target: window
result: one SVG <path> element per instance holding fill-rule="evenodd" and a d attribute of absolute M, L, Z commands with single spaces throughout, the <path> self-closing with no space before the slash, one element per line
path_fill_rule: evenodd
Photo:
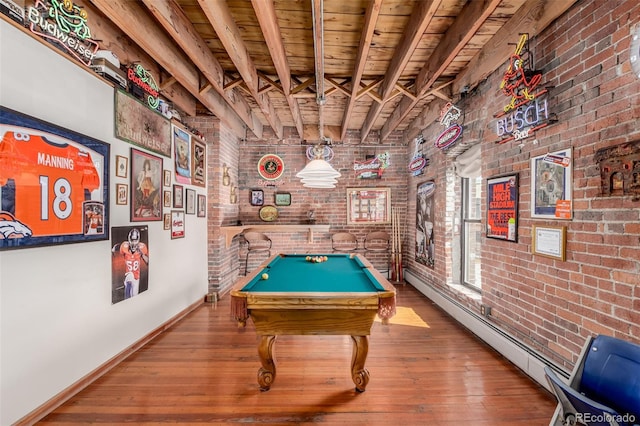
<path fill-rule="evenodd" d="M 463 229 L 461 234 L 462 258 L 462 283 L 470 287 L 479 290 L 481 289 L 481 233 L 482 229 L 481 220 L 481 201 L 482 177 L 462 178 L 462 215 Z"/>

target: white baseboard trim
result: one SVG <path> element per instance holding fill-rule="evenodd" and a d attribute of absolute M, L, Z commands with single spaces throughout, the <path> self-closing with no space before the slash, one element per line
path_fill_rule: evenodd
<path fill-rule="evenodd" d="M 479 314 L 464 306 L 438 289 L 426 283 L 409 271 L 404 270 L 404 279 L 478 337 L 505 357 L 543 387 L 550 391 L 550 387 L 545 378 L 544 367 L 549 366 L 557 368 L 554 364 L 533 349 L 497 327 Z"/>

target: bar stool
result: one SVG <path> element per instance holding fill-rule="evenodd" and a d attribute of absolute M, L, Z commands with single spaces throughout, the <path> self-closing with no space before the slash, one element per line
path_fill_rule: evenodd
<path fill-rule="evenodd" d="M 248 269 L 248 261 L 250 253 L 255 252 L 267 252 L 269 257 L 271 254 L 272 240 L 266 235 L 260 232 L 254 231 L 246 231 L 241 235 L 247 244 L 247 252 L 245 258 L 245 276 L 247 275 Z"/>
<path fill-rule="evenodd" d="M 390 234 L 384 231 L 373 231 L 365 236 L 364 244 L 365 256 L 369 253 L 386 253 L 387 265 L 387 270 L 386 268 L 387 275 L 389 278 L 390 268 L 390 241 L 391 239 Z M 369 257 L 367 257 L 370 261 Z"/>
<path fill-rule="evenodd" d="M 356 236 L 348 232 L 339 232 L 332 234 L 331 239 L 333 252 L 352 252 L 358 250 L 358 242 Z"/>

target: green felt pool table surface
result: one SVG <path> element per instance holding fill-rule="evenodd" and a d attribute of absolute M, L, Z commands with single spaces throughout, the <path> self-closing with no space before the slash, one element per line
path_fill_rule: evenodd
<path fill-rule="evenodd" d="M 385 291 L 384 287 L 374 275 L 370 266 L 364 259 L 359 256 L 348 254 L 281 254 L 273 257 L 261 266 L 253 278 L 240 291 L 263 292 L 370 292 Z M 328 261 L 316 263 L 307 260 L 307 256 L 326 256 Z M 268 275 L 267 279 L 261 278 L 264 273 Z"/>

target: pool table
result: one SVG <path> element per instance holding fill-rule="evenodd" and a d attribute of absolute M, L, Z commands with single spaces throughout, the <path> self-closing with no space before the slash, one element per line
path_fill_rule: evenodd
<path fill-rule="evenodd" d="M 276 377 L 276 368 L 273 356 L 273 349 L 277 335 L 350 335 L 353 342 L 353 352 L 351 364 L 351 373 L 357 392 L 364 392 L 369 380 L 369 373 L 364 366 L 367 357 L 370 331 L 377 313 L 385 325 L 395 313 L 395 288 L 361 254 L 275 254 L 249 274 L 238 281 L 231 290 L 231 316 L 243 328 L 250 316 L 260 337 L 258 352 L 262 367 L 258 370 L 258 382 L 261 390 L 267 391 Z M 318 263 L 308 261 L 307 256 L 326 256 L 328 260 Z"/>

